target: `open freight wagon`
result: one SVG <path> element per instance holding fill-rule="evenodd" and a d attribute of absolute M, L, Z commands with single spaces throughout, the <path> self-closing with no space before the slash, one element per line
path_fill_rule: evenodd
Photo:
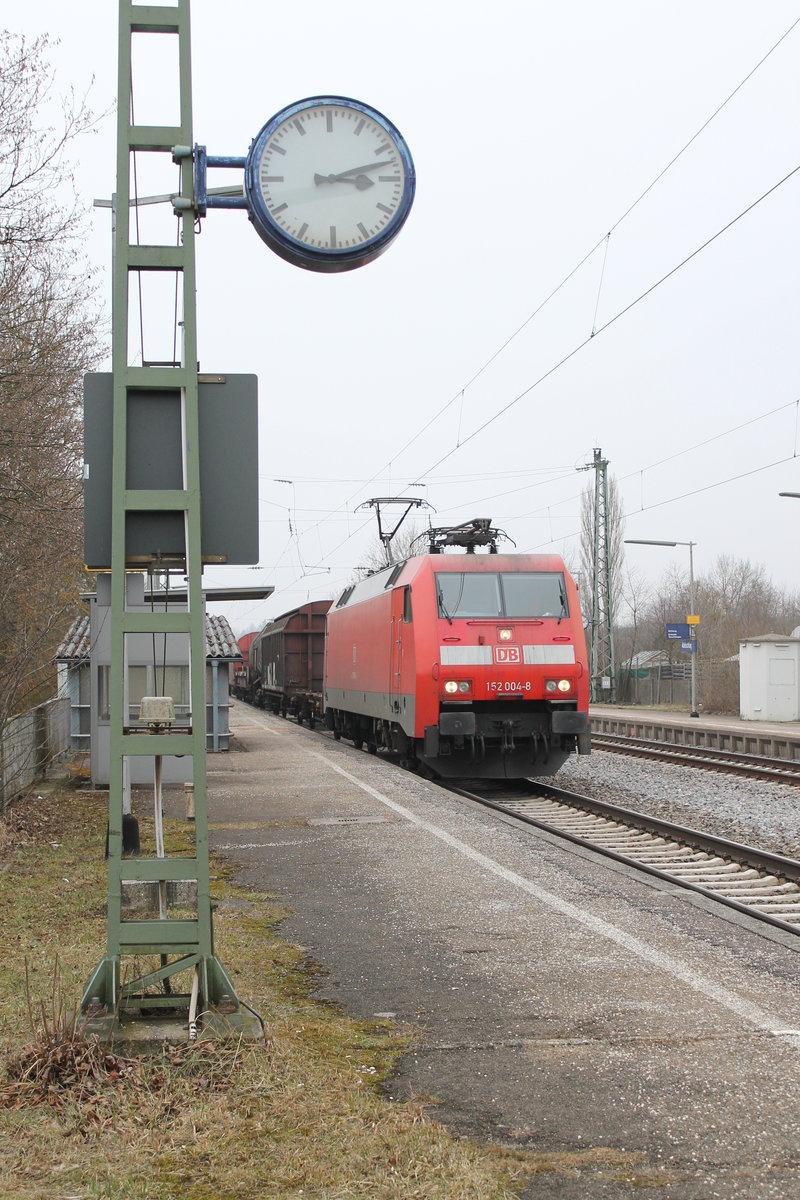
<path fill-rule="evenodd" d="M 310 602 L 284 614 L 267 624 L 250 647 L 250 697 L 254 703 L 284 717 L 293 716 L 302 724 L 305 720 L 312 729 L 322 710 L 322 700 L 326 617 L 331 600 Z"/>

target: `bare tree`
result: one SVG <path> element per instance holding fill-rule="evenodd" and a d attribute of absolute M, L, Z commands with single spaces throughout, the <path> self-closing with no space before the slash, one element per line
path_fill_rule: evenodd
<path fill-rule="evenodd" d="M 92 124 L 84 103 L 63 101 L 57 130 L 47 125 L 47 113 L 52 107 L 46 37 L 28 44 L 24 38 L 0 31 L 0 723 L 37 700 L 52 687 L 54 648 L 75 612 L 82 580 L 81 419 L 82 376 L 98 361 L 98 314 L 81 240 L 82 226 L 67 158 L 69 144 Z"/>
<path fill-rule="evenodd" d="M 709 711 L 739 711 L 738 671 L 735 659 L 742 639 L 772 632 L 788 635 L 800 622 L 800 595 L 783 592 L 769 579 L 763 566 L 728 556 L 720 556 L 707 573 L 695 579 L 695 609 L 701 619 L 698 629 L 698 667 L 703 708 Z M 665 642 L 665 624 L 684 621 L 689 609 L 689 574 L 673 566 L 661 579 L 649 598 L 640 605 L 639 640 L 643 648 L 664 650 L 673 664 L 682 661 L 677 642 Z"/>
<path fill-rule="evenodd" d="M 650 591 L 640 570 L 633 570 L 626 562 L 621 573 L 623 577 L 620 589 L 620 600 L 615 609 L 617 625 L 616 647 L 619 665 L 619 685 L 618 700 L 624 702 L 631 699 L 634 692 L 633 682 L 634 658 L 642 647 L 639 638 L 640 622 L 650 600 Z"/>
<path fill-rule="evenodd" d="M 400 562 L 413 555 L 427 553 L 427 542 L 421 538 L 421 531 L 415 522 L 404 524 L 392 540 L 391 547 L 393 562 Z M 362 562 L 355 575 L 355 579 L 360 579 L 387 566 L 386 548 L 380 539 L 376 538 L 362 558 Z"/>

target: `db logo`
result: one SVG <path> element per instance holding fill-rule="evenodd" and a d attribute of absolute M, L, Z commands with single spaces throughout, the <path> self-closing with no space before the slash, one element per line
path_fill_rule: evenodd
<path fill-rule="evenodd" d="M 495 662 L 499 664 L 515 664 L 520 662 L 520 648 L 517 646 L 495 646 L 494 653 Z"/>

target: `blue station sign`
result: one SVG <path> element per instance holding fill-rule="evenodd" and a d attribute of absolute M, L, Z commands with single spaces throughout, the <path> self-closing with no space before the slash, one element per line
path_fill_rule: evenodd
<path fill-rule="evenodd" d="M 681 652 L 690 653 L 696 653 L 697 649 L 697 643 L 695 639 L 681 639 L 681 644 L 680 646 Z"/>
<path fill-rule="evenodd" d="M 690 638 L 690 629 L 688 623 L 667 623 L 665 629 L 666 629 L 665 636 L 668 641 L 673 640 L 688 641 Z"/>

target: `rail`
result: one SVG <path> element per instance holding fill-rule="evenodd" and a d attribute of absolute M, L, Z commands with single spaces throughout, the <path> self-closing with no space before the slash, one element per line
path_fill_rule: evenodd
<path fill-rule="evenodd" d="M 800 862 L 730 841 L 546 784 L 524 781 L 518 786 L 482 781 L 467 788 L 449 785 L 449 790 L 487 807 L 706 897 L 794 935 L 800 935 Z"/>
<path fill-rule="evenodd" d="M 695 745 L 681 746 L 657 740 L 619 734 L 592 733 L 592 749 L 659 761 L 735 774 L 747 777 L 800 786 L 800 761 Z"/>

